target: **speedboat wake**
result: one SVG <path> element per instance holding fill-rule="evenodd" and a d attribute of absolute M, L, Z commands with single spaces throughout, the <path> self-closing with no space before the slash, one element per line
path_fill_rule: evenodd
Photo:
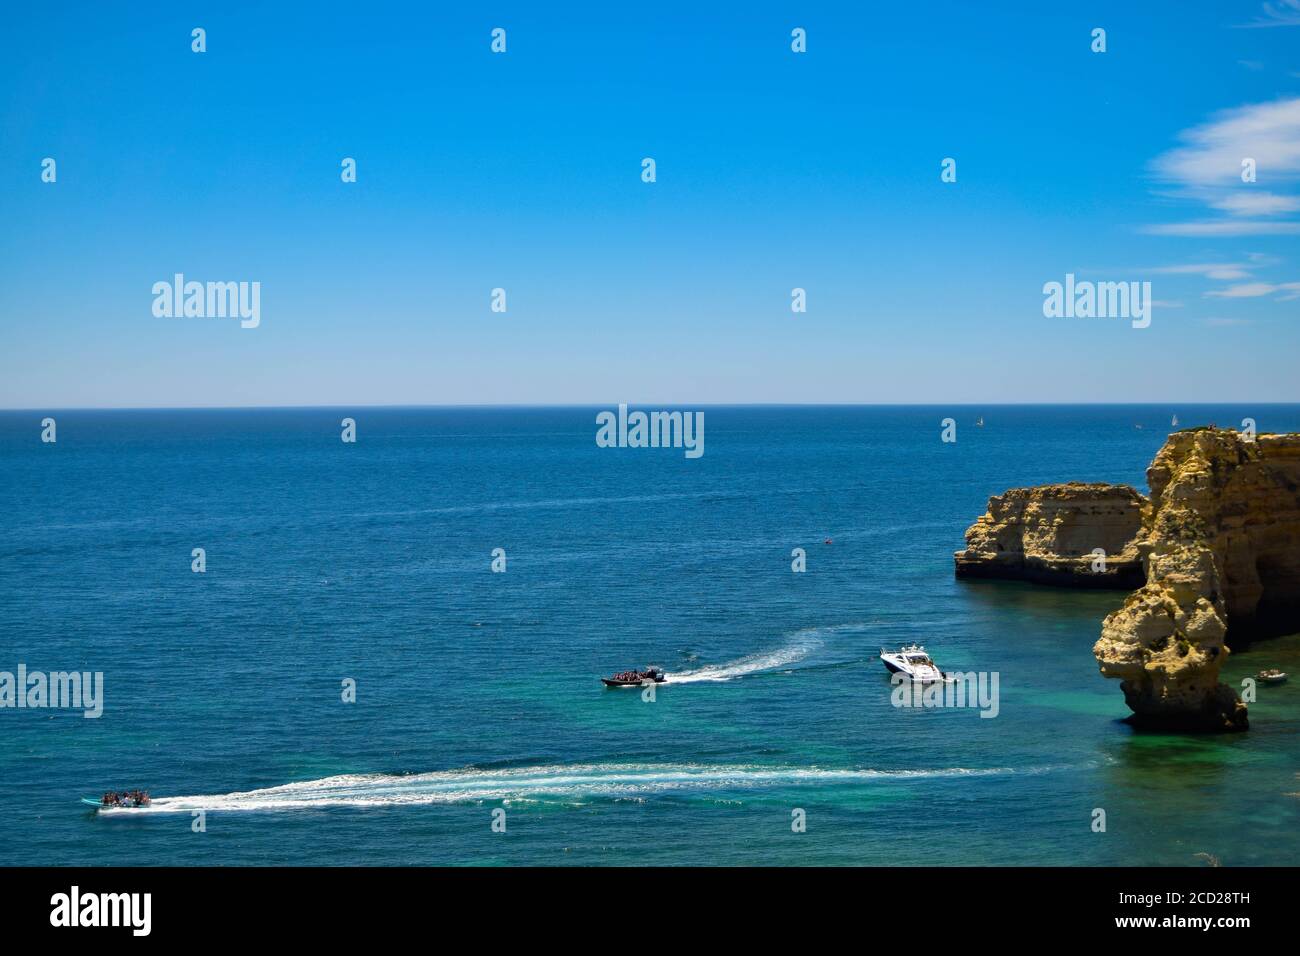
<path fill-rule="evenodd" d="M 750 654 L 729 662 L 680 672 L 666 672 L 667 683 L 678 684 L 711 681 L 725 681 L 752 674 L 788 667 L 799 662 L 824 645 L 823 635 L 838 630 L 857 627 L 862 625 L 839 625 L 831 628 L 807 628 L 793 633 L 785 645 L 770 651 Z"/>
<path fill-rule="evenodd" d="M 877 783 L 1044 772 L 1056 768 L 947 768 L 924 770 L 836 769 L 771 767 L 757 765 L 713 766 L 689 764 L 624 764 L 603 763 L 499 769 L 469 769 L 406 775 L 376 774 L 348 774 L 254 790 L 224 794 L 155 797 L 147 807 L 103 807 L 100 814 L 130 816 L 203 810 L 211 812 L 317 810 L 339 807 L 374 808 L 497 801 L 580 803 L 590 799 L 638 798 L 671 793 L 752 791 L 797 786 L 857 786 Z"/>

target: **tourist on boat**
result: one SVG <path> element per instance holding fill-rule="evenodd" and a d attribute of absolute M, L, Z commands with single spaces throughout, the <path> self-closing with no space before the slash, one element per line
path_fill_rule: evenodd
<path fill-rule="evenodd" d="M 104 794 L 101 801 L 104 806 L 131 807 L 139 807 L 146 806 L 151 802 L 148 793 L 139 789 L 120 792 L 109 791 Z"/>

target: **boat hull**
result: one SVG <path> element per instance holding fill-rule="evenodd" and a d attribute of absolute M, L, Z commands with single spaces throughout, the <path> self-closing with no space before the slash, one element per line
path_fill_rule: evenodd
<path fill-rule="evenodd" d="M 665 682 L 663 678 L 651 679 L 645 679 L 633 681 L 623 681 L 606 678 L 601 678 L 602 683 L 607 687 L 619 688 L 634 687 L 640 687 L 647 684 L 661 684 Z"/>
<path fill-rule="evenodd" d="M 947 682 L 945 675 L 935 665 L 927 665 L 922 669 L 912 666 L 908 666 L 896 660 L 893 655 L 882 653 L 879 658 L 890 673 L 901 673 L 915 682 L 923 684 Z"/>

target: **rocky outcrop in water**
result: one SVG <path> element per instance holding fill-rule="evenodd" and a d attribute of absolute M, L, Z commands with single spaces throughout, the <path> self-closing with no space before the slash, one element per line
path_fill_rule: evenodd
<path fill-rule="evenodd" d="M 1247 710 L 1233 689 L 1218 682 L 1219 671 L 1230 652 L 1226 642 L 1300 630 L 1300 435 L 1261 435 L 1253 442 L 1230 430 L 1196 429 L 1172 434 L 1147 472 L 1151 495 L 1150 515 L 1139 547 L 1147 563 L 1147 582 L 1125 600 L 1124 606 L 1107 617 L 1094 652 L 1104 676 L 1118 678 L 1137 724 L 1170 730 L 1238 731 L 1247 728 Z"/>
<path fill-rule="evenodd" d="M 1232 688 L 1219 682 L 1219 673 L 1230 652 L 1226 642 L 1300 631 L 1300 434 L 1245 436 L 1226 429 L 1198 428 L 1171 434 L 1148 470 L 1149 501 L 1127 486 L 1070 484 L 1012 490 L 990 499 L 989 510 L 967 533 L 967 548 L 955 556 L 958 576 L 1011 577 L 1076 587 L 1130 581 L 1138 588 L 1105 621 L 1093 651 L 1104 676 L 1119 679 L 1136 725 L 1178 731 L 1235 731 L 1248 727 L 1246 708 Z M 1109 578 L 1097 579 L 1088 556 L 1095 546 L 1106 549 Z"/>
<path fill-rule="evenodd" d="M 955 570 L 958 577 L 1006 578 L 1073 587 L 1136 588 L 1145 580 L 1141 553 L 1135 545 L 1143 529 L 1143 510 L 1147 500 L 1129 485 L 1072 482 L 1009 490 L 988 500 L 988 512 L 966 531 L 967 547 L 955 554 Z M 1104 560 L 1099 560 L 1097 550 L 1104 553 Z"/>

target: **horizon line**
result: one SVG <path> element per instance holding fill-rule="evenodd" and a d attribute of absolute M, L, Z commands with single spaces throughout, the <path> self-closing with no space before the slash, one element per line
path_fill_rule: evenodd
<path fill-rule="evenodd" d="M 1300 400 L 1288 401 L 1199 400 L 1187 402 L 1168 401 L 1102 402 L 1070 402 L 1052 401 L 1032 402 L 767 402 L 615 402 L 612 407 L 624 404 L 630 408 L 656 407 L 672 409 L 789 408 L 1016 408 L 1041 407 L 1116 408 L 1120 407 L 1185 408 L 1233 406 L 1300 406 Z M 0 414 L 101 411 L 240 411 L 381 409 L 406 410 L 429 409 L 609 409 L 610 403 L 563 402 L 545 403 L 365 403 L 297 405 L 170 405 L 38 406 L 0 408 Z"/>

